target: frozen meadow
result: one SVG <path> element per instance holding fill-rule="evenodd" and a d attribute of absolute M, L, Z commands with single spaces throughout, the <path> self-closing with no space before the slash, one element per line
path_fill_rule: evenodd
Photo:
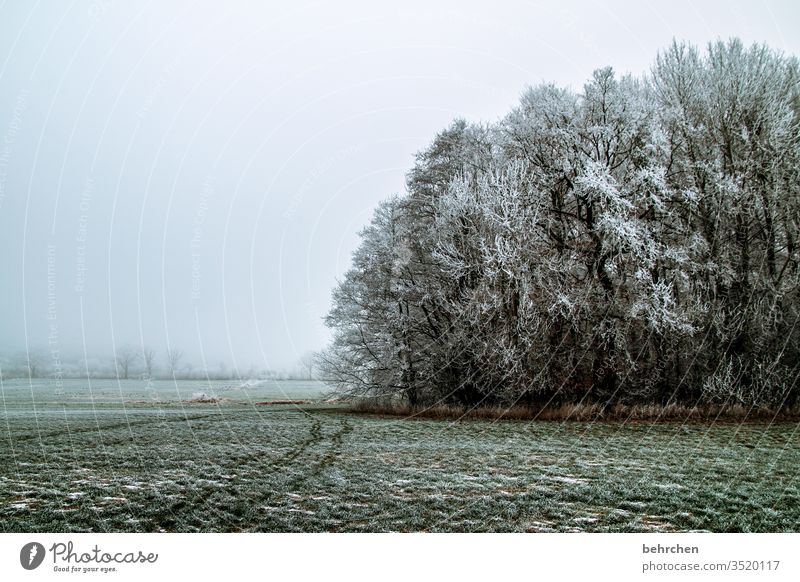
<path fill-rule="evenodd" d="M 452 421 L 390 418 L 350 413 L 340 404 L 325 403 L 326 386 L 315 382 L 109 381 L 65 381 L 60 390 L 52 381 L 3 381 L 0 424 L 4 446 L 0 448 L 0 522 L 3 531 L 181 531 L 355 531 L 796 531 L 800 518 L 800 486 L 797 479 L 800 437 L 797 423 L 715 423 Z M 301 405 L 273 404 L 278 400 L 310 401 Z M 196 403 L 199 393 L 216 400 Z"/>

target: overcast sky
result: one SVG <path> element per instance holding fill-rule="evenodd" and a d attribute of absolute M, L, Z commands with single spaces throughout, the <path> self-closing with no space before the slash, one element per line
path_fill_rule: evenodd
<path fill-rule="evenodd" d="M 304 351 L 322 348 L 329 336 L 322 322 L 332 288 L 348 267 L 350 255 L 377 202 L 404 189 L 404 176 L 417 152 L 456 117 L 492 122 L 507 113 L 527 85 L 550 81 L 579 90 L 593 69 L 611 64 L 618 72 L 643 73 L 673 37 L 700 44 L 734 35 L 799 55 L 800 19 L 796 2 L 498 2 L 294 2 L 62 1 L 7 1 L 0 5 L 0 332 L 0 352 L 40 346 L 68 353 L 107 355 L 122 344 L 180 348 L 198 365 L 290 367 Z"/>

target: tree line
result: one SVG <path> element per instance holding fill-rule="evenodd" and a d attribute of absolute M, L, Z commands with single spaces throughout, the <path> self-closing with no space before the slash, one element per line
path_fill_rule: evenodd
<path fill-rule="evenodd" d="M 295 365 L 290 369 L 273 370 L 251 364 L 246 368 L 227 365 L 223 360 L 215 365 L 198 365 L 186 358 L 183 350 L 174 347 L 168 348 L 161 354 L 151 347 L 123 344 L 109 357 L 63 353 L 59 350 L 49 350 L 40 346 L 33 346 L 25 350 L 14 353 L 0 353 L 0 378 L 61 379 L 104 378 L 157 380 L 173 379 L 218 380 L 269 379 L 278 380 L 316 380 L 315 362 L 311 352 L 302 354 Z"/>
<path fill-rule="evenodd" d="M 798 242 L 800 169 L 800 100 L 798 60 L 761 45 L 746 47 L 737 39 L 710 44 L 705 52 L 678 41 L 658 55 L 648 75 L 618 77 L 611 68 L 597 69 L 579 93 L 547 84 L 527 89 L 514 109 L 497 123 L 478 124 L 457 120 L 420 153 L 407 176 L 407 192 L 379 204 L 353 255 L 351 268 L 335 288 L 326 322 L 333 332 L 332 344 L 318 358 L 324 378 L 346 394 L 422 406 L 445 403 L 459 406 L 557 404 L 574 402 L 667 403 L 717 402 L 779 409 L 797 403 L 800 358 Z"/>

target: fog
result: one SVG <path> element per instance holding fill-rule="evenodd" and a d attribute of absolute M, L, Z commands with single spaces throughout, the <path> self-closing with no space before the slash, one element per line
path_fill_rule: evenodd
<path fill-rule="evenodd" d="M 796 55 L 800 50 L 799 11 L 795 2 L 603 2 L 588 6 L 577 3 L 493 2 L 313 3 L 78 2 L 70 4 L 53 1 L 5 4 L 0 9 L 0 256 L 2 262 L 0 352 L 11 354 L 37 348 L 55 358 L 107 358 L 122 346 L 177 349 L 196 367 L 289 368 L 306 352 L 324 347 L 330 336 L 323 323 L 331 289 L 346 270 L 360 231 L 381 199 L 404 190 L 404 176 L 418 151 L 455 117 L 491 122 L 510 109 L 526 86 L 544 81 L 579 89 L 595 68 L 611 64 L 618 72 L 642 73 L 673 37 L 699 44 L 733 35 Z"/>

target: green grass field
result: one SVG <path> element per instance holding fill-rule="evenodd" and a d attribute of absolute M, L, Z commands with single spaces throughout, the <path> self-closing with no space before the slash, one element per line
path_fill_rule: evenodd
<path fill-rule="evenodd" d="M 3 381 L 0 408 L 0 530 L 6 531 L 364 531 L 800 531 L 799 428 L 797 423 L 759 424 L 515 422 L 408 420 L 353 414 L 333 405 L 261 406 L 254 403 L 265 400 L 320 398 L 322 388 L 317 383 L 272 383 L 242 387 L 185 382 L 93 381 L 90 389 L 86 382 L 68 381 L 60 395 L 49 382 Z M 224 397 L 220 403 L 183 404 L 199 391 Z"/>

